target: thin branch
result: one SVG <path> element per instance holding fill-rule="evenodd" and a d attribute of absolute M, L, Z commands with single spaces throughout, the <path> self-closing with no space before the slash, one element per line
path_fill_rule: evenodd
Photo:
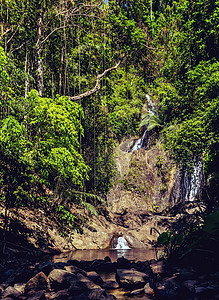
<path fill-rule="evenodd" d="M 153 50 L 165 49 L 162 47 L 156 48 L 150 47 L 145 44 L 142 44 L 147 48 Z"/>
<path fill-rule="evenodd" d="M 22 19 L 21 19 L 19 24 L 16 26 L 16 30 L 15 31 L 13 35 L 12 33 L 12 35 L 8 41 L 7 40 L 7 44 L 10 42 L 17 32 L 20 26 L 24 20 L 24 17 L 25 13 L 22 17 Z"/>
<path fill-rule="evenodd" d="M 62 11 L 56 14 L 54 17 L 55 18 L 60 15 L 66 15 L 67 13 L 67 18 L 71 17 L 72 16 L 76 16 L 80 15 L 83 16 L 86 14 L 81 14 L 77 13 L 84 7 L 88 7 L 91 8 L 100 7 L 97 5 L 91 5 L 81 4 L 81 6 L 79 7 L 72 8 L 65 10 Z M 45 26 L 45 28 L 47 27 L 52 20 L 49 20 Z M 85 16 L 90 16 L 88 15 L 87 15 Z"/>
<path fill-rule="evenodd" d="M 9 28 L 7 29 L 6 30 L 6 31 L 2 33 L 0 39 L 2 39 L 4 35 L 5 35 L 13 29 Z"/>
<path fill-rule="evenodd" d="M 52 34 L 58 30 L 65 28 L 66 28 L 66 26 L 62 26 L 57 28 L 56 28 L 49 33 L 40 43 L 41 46 Z M 39 42 L 39 41 L 38 39 L 36 46 L 38 46 Z"/>
<path fill-rule="evenodd" d="M 81 28 L 79 25 L 75 24 L 69 25 L 69 24 L 67 25 L 63 26 L 65 25 L 56 28 L 51 31 L 40 43 L 41 46 L 52 34 L 58 30 L 70 27 L 77 27 Z M 94 15 L 90 15 L 80 14 L 80 16 L 92 17 L 96 17 Z M 36 46 L 38 46 L 39 42 L 40 41 L 37 41 Z"/>
<path fill-rule="evenodd" d="M 22 43 L 21 45 L 16 48 L 12 51 L 8 52 L 11 53 L 15 52 L 14 51 L 18 50 L 24 46 L 25 44 L 26 43 Z"/>
<path fill-rule="evenodd" d="M 125 55 L 116 65 L 112 67 L 107 69 L 102 73 L 98 75 L 97 74 L 96 83 L 94 87 L 94 88 L 84 93 L 74 96 L 73 97 L 69 96 L 69 100 L 74 101 L 80 100 L 93 94 L 99 90 L 100 88 L 100 82 L 99 84 L 100 79 L 106 75 L 109 72 L 118 68 L 118 67 L 124 59 Z"/>

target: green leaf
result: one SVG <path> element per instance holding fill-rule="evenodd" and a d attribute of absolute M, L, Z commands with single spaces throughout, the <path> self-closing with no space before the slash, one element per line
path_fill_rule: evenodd
<path fill-rule="evenodd" d="M 82 202 L 82 203 L 85 207 L 86 209 L 90 211 L 90 212 L 96 216 L 98 216 L 99 215 L 97 209 L 91 204 L 86 202 Z"/>
<path fill-rule="evenodd" d="M 216 212 L 209 214 L 206 218 L 204 222 L 204 226 L 203 228 L 206 232 L 210 234 L 217 235 L 219 234 L 219 211 L 216 211 Z"/>

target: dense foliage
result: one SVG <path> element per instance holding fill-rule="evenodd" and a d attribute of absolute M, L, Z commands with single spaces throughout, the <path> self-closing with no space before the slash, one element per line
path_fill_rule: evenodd
<path fill-rule="evenodd" d="M 216 168 L 218 164 L 218 79 L 218 1 L 207 0 L 189 1 L 182 0 L 172 1 L 120 1 L 116 0 L 68 1 L 43 1 L 1 0 L 0 69 L 0 101 L 1 105 L 0 118 L 1 123 L 0 134 L 0 201 L 8 208 L 23 205 L 32 205 L 41 206 L 48 202 L 56 203 L 59 211 L 67 213 L 70 203 L 86 203 L 97 207 L 105 197 L 114 174 L 113 157 L 114 146 L 126 136 L 139 134 L 142 107 L 145 102 L 145 93 L 150 92 L 158 105 L 157 115 L 152 118 L 149 130 L 159 132 L 166 148 L 170 150 L 178 164 L 186 170 L 191 169 L 194 161 L 203 160 L 205 173 L 205 196 L 214 206 L 218 200 L 217 195 L 219 174 Z M 116 65 L 121 60 L 119 67 L 107 73 L 100 81 L 100 89 L 88 97 L 83 97 L 77 101 L 72 101 L 70 97 L 92 90 L 96 83 L 97 75 Z"/>

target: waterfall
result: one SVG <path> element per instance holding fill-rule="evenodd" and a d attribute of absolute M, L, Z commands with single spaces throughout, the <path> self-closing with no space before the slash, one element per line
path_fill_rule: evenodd
<path fill-rule="evenodd" d="M 128 245 L 128 244 L 125 238 L 123 237 L 118 237 L 117 245 L 116 245 L 115 249 L 118 249 L 116 250 L 121 249 L 131 249 Z"/>
<path fill-rule="evenodd" d="M 147 125 L 145 125 L 144 133 L 143 133 L 142 137 L 137 140 L 132 148 L 131 152 L 132 151 L 134 151 L 138 150 L 143 147 L 144 141 L 146 137 L 147 131 Z M 152 115 L 154 115 L 155 112 L 154 107 L 149 95 L 147 94 L 146 93 L 146 97 L 148 108 L 148 121 Z"/>
<path fill-rule="evenodd" d="M 203 177 L 202 171 L 203 169 L 203 165 L 202 161 L 196 161 L 198 162 L 194 162 L 194 164 L 193 171 L 191 175 L 188 175 L 188 172 L 186 172 L 184 178 L 185 196 L 185 201 L 194 201 L 196 197 L 197 197 L 199 193 L 201 188 L 201 184 Z"/>

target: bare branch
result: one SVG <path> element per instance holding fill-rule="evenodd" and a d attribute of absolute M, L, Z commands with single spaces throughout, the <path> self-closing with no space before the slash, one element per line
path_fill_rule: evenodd
<path fill-rule="evenodd" d="M 7 29 L 6 30 L 6 31 L 1 33 L 0 40 L 2 39 L 4 35 L 5 35 L 13 29 L 9 28 Z M 2 24 L 2 26 L 3 26 L 3 25 Z"/>
<path fill-rule="evenodd" d="M 118 68 L 118 67 L 122 62 L 123 61 L 125 56 L 123 56 L 123 58 L 114 66 L 105 70 L 103 73 L 97 75 L 96 82 L 94 88 L 84 93 L 74 96 L 73 97 L 69 96 L 69 100 L 74 101 L 80 100 L 93 94 L 99 90 L 100 88 L 100 82 L 99 82 L 102 77 L 103 77 L 109 72 Z"/>
<path fill-rule="evenodd" d="M 13 35 L 12 33 L 12 35 L 8 41 L 7 40 L 7 44 L 11 41 L 17 32 L 20 26 L 24 20 L 25 13 L 22 17 L 22 19 L 21 19 L 19 24 L 16 26 L 16 30 L 15 31 Z"/>
<path fill-rule="evenodd" d="M 10 53 L 14 53 L 13 52 L 18 50 L 24 46 L 26 44 L 24 43 L 23 43 L 20 45 L 12 51 L 8 52 Z"/>
<path fill-rule="evenodd" d="M 40 42 L 41 46 L 52 34 L 58 30 L 65 28 L 67 27 L 65 26 L 61 26 L 59 27 L 54 29 Z M 38 46 L 39 42 L 38 40 L 36 46 Z"/>

